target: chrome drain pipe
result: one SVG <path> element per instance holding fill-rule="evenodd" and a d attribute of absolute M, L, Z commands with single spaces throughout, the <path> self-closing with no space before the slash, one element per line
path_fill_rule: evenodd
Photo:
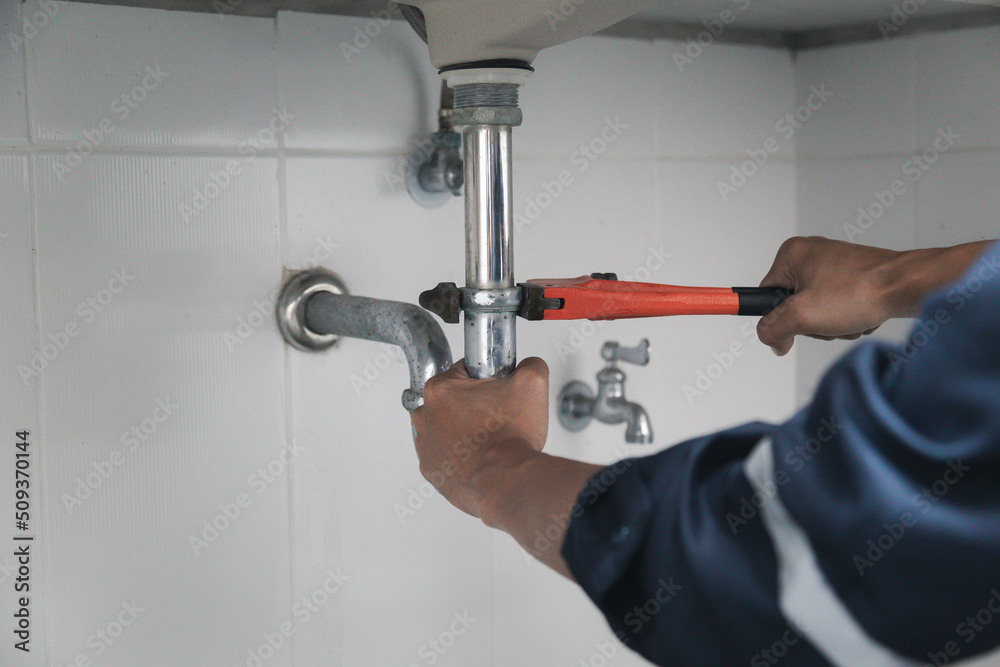
<path fill-rule="evenodd" d="M 511 129 L 521 124 L 522 116 L 517 104 L 517 88 L 531 72 L 529 68 L 512 67 L 508 68 L 460 68 L 442 73 L 455 92 L 455 109 L 452 116 L 453 125 L 462 129 L 464 162 L 466 251 L 466 285 L 462 292 L 461 307 L 464 314 L 465 367 L 472 378 L 504 377 L 516 366 L 516 314 L 520 301 L 520 291 L 515 287 L 513 261 L 513 218 Z"/>
<path fill-rule="evenodd" d="M 466 202 L 466 288 L 463 292 L 462 307 L 464 312 L 465 366 L 472 378 L 502 377 L 510 373 L 516 364 L 516 313 L 518 301 L 515 296 L 512 311 L 496 310 L 490 306 L 514 288 L 512 235 L 511 154 L 511 125 L 476 124 L 464 127 Z"/>

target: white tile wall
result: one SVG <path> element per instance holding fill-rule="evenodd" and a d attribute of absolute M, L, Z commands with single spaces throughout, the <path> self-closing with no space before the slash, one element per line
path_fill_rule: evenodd
<path fill-rule="evenodd" d="M 654 165 L 652 161 L 615 161 L 610 158 L 599 157 L 582 168 L 567 159 L 516 159 L 514 168 L 515 272 L 526 279 L 568 277 L 600 272 L 632 273 L 646 261 L 656 240 Z M 524 327 L 541 326 L 531 322 L 523 322 Z"/>
<path fill-rule="evenodd" d="M 283 350 L 269 318 L 237 344 L 239 317 L 250 319 L 254 304 L 279 280 L 276 160 L 258 158 L 195 219 L 186 220 L 180 211 L 192 192 L 225 167 L 225 159 L 155 156 L 93 156 L 60 182 L 52 166 L 62 155 L 40 155 L 36 160 L 39 339 L 71 334 L 40 376 L 46 467 L 52 641 L 51 656 L 59 664 L 98 654 L 87 637 L 116 619 L 121 604 L 134 602 L 145 611 L 107 651 L 113 664 L 177 664 L 230 664 L 286 619 L 289 596 L 288 477 L 278 470 L 270 483 L 257 485 L 255 474 L 276 460 L 285 446 L 282 377 Z M 221 530 L 215 539 L 204 534 L 206 519 Z M 270 664 L 293 664 L 287 651 Z M 237 515 L 233 505 L 243 493 L 247 499 Z M 212 541 L 196 549 L 192 535 Z"/>
<path fill-rule="evenodd" d="M 492 616 L 490 605 L 490 533 L 479 523 L 455 512 L 436 494 L 428 500 L 418 470 L 406 413 L 400 405 L 400 394 L 408 384 L 407 366 L 397 348 L 356 340 L 343 340 L 335 349 L 320 355 L 289 354 L 293 439 L 306 450 L 306 465 L 295 468 L 293 550 L 296 555 L 295 584 L 297 596 L 315 587 L 314 579 L 333 561 L 349 576 L 339 603 L 324 610 L 321 622 L 308 624 L 296 638 L 296 655 L 303 664 L 423 664 L 422 646 L 450 627 L 454 613 L 468 612 L 476 620 L 446 653 L 445 664 L 472 664 L 490 651 Z M 384 192 L 384 173 L 396 166 L 393 158 L 309 158 L 290 159 L 287 164 L 289 239 L 286 264 L 303 267 L 323 244 L 334 246 L 323 264 L 336 270 L 355 294 L 414 302 L 422 289 L 462 276 L 462 208 L 460 200 L 432 213 L 415 206 L 404 192 Z M 453 349 L 461 351 L 459 327 L 448 328 Z M 384 639 L 390 627 L 393 641 Z"/>
<path fill-rule="evenodd" d="M 798 137 L 798 232 L 897 249 L 950 245 L 967 241 L 1000 237 L 1000 225 L 997 221 L 998 193 L 997 110 L 1000 106 L 1000 83 L 995 63 L 1000 41 L 1000 29 L 994 27 L 923 35 L 876 43 L 845 46 L 802 53 L 796 64 L 796 83 L 800 102 L 811 84 L 826 81 L 835 94 L 827 114 L 804 127 Z M 806 402 L 825 369 L 855 343 L 802 340 L 798 341 L 798 401 Z M 873 336 L 898 341 L 907 334 L 909 320 L 896 320 L 883 325 Z M 859 219 L 858 206 L 874 213 L 888 200 L 895 199 L 880 218 Z M 891 193 L 892 181 L 899 181 L 900 196 Z"/>
<path fill-rule="evenodd" d="M 795 178 L 793 165 L 778 163 L 768 165 L 725 203 L 718 194 L 717 182 L 729 174 L 729 163 L 661 163 L 657 183 L 659 241 L 673 250 L 675 256 L 661 280 L 666 283 L 723 286 L 756 286 L 770 267 L 776 247 L 795 232 Z M 654 412 L 662 413 L 667 442 L 756 419 L 780 420 L 788 416 L 793 396 L 795 357 L 778 359 L 756 339 L 754 318 L 710 317 L 666 318 L 648 324 L 657 332 L 666 367 Z M 699 378 L 715 375 L 717 365 L 722 367 L 722 375 L 708 384 Z M 652 383 L 642 394 L 656 393 L 656 386 Z M 750 388 L 766 386 L 764 394 Z"/>
<path fill-rule="evenodd" d="M 32 354 L 37 348 L 32 231 L 28 157 L 15 155 L 0 155 L 0 199 L 3 203 L 3 217 L 0 230 L 0 308 L 5 315 L 0 320 L 0 339 L 3 343 L 0 382 L 0 428 L 6 441 L 3 454 L 5 468 L 11 472 L 0 479 L 0 493 L 4 499 L 4 507 L 14 509 L 16 451 L 13 445 L 20 440 L 14 433 L 28 431 L 27 459 L 30 464 L 18 481 L 28 480 L 28 531 L 17 530 L 11 516 L 0 524 L 0 539 L 6 547 L 0 559 L 0 583 L 5 593 L 0 600 L 0 612 L 4 619 L 11 619 L 20 606 L 17 602 L 23 593 L 29 598 L 31 632 L 27 655 L 15 649 L 12 633 L 0 646 L 0 660 L 3 664 L 32 666 L 43 665 L 47 636 L 45 624 L 49 610 L 45 594 L 46 576 L 44 556 L 46 544 L 43 468 L 45 441 L 39 427 L 38 385 L 30 370 Z M 14 591 L 17 562 L 13 555 L 15 535 L 32 537 L 28 547 L 32 554 L 29 590 Z"/>
<path fill-rule="evenodd" d="M 918 39 L 900 38 L 803 52 L 799 53 L 795 65 L 796 91 L 799 105 L 806 101 L 812 86 L 826 86 L 834 95 L 798 134 L 796 148 L 798 157 L 876 155 L 891 152 L 911 152 L 915 146 L 915 81 L 917 77 Z"/>
<path fill-rule="evenodd" d="M 514 147 L 518 156 L 554 156 L 566 160 L 575 154 L 586 156 L 585 147 L 605 158 L 648 156 L 654 154 L 651 142 L 655 120 L 654 96 L 649 83 L 656 75 L 652 47 L 649 42 L 597 37 L 565 43 L 542 52 L 533 64 L 535 71 L 519 94 L 524 117 L 523 125 L 516 130 Z M 602 139 L 608 139 L 607 148 L 603 150 Z"/>
<path fill-rule="evenodd" d="M 914 248 L 916 241 L 914 218 L 915 202 L 919 181 L 914 182 L 906 166 L 912 159 L 909 155 L 896 157 L 840 159 L 831 160 L 800 158 L 797 164 L 798 184 L 798 232 L 804 235 L 819 235 L 834 239 L 901 250 Z"/>
<path fill-rule="evenodd" d="M 650 86 L 657 114 L 656 153 L 662 157 L 747 157 L 747 151 L 769 151 L 768 159 L 791 158 L 794 154 L 794 129 L 784 120 L 786 115 L 794 112 L 795 91 L 791 58 L 786 51 L 715 43 L 707 47 L 689 63 L 674 58 L 687 57 L 687 43 L 660 41 L 654 46 L 654 85 Z"/>
<path fill-rule="evenodd" d="M 496 638 L 491 665 L 566 665 L 599 664 L 632 667 L 652 664 L 622 646 L 613 635 L 605 620 L 578 587 L 534 560 L 509 536 L 496 534 L 494 554 L 494 596 Z M 606 663 L 601 663 L 602 657 L 611 657 Z"/>
<path fill-rule="evenodd" d="M 1000 225 L 996 213 L 1000 208 L 1000 150 L 976 150 L 945 155 L 926 171 L 917 185 L 916 225 L 918 246 L 931 247 L 1000 237 Z"/>
<path fill-rule="evenodd" d="M 13 2 L 2 2 L 0 6 L 0 32 L 3 38 L 0 42 L 0 100 L 4 100 L 0 107 L 0 145 L 26 145 L 27 132 L 24 84 L 25 80 L 23 52 L 30 37 L 34 37 L 38 29 L 33 22 L 33 12 L 27 12 L 28 28 L 21 22 L 21 10 L 31 7 L 30 3 L 25 5 Z M 49 17 L 43 12 L 39 22 L 48 23 Z"/>
<path fill-rule="evenodd" d="M 917 146 L 923 148 L 930 146 L 938 128 L 951 126 L 963 135 L 957 142 L 957 147 L 1000 147 L 1000 69 L 996 66 L 1000 56 L 1000 31 L 994 27 L 930 34 L 919 38 L 915 102 L 916 112 Z"/>
<path fill-rule="evenodd" d="M 462 201 L 429 212 L 414 205 L 399 183 L 406 154 L 434 127 L 439 82 L 418 39 L 401 22 L 282 13 L 274 20 L 66 3 L 15 53 L 4 45 L 0 92 L 0 190 L 5 212 L 0 249 L 3 311 L 23 314 L 0 322 L 5 356 L 2 423 L 36 432 L 45 550 L 37 575 L 48 587 L 36 605 L 38 653 L 14 665 L 63 665 L 83 657 L 109 665 L 241 664 L 294 665 L 509 665 L 598 664 L 611 643 L 614 665 L 646 664 L 614 643 L 601 616 L 576 587 L 529 560 L 513 541 L 456 512 L 420 479 L 400 396 L 408 375 L 398 351 L 353 339 L 322 355 L 286 350 L 270 315 L 283 270 L 321 264 L 339 271 L 354 294 L 408 301 L 439 281 L 462 280 Z M 522 97 L 526 123 L 514 135 L 517 275 L 523 279 L 612 271 L 633 279 L 678 284 L 753 285 L 764 274 L 779 243 L 796 230 L 834 235 L 940 124 L 963 122 L 963 141 L 924 175 L 863 240 L 896 247 L 992 234 L 979 210 L 996 210 L 995 130 L 978 110 L 990 101 L 993 70 L 954 56 L 949 35 L 804 53 L 796 64 L 782 51 L 714 45 L 681 72 L 671 57 L 680 44 L 587 38 L 542 53 Z M 837 346 L 798 344 L 798 353 L 777 361 L 755 341 L 750 320 L 708 317 L 605 323 L 519 323 L 520 355 L 541 355 L 550 364 L 552 398 L 569 379 L 594 382 L 602 342 L 653 340 L 651 364 L 628 369 L 628 395 L 648 408 L 657 437 L 654 447 L 624 445 L 622 428 L 596 424 L 573 436 L 551 421 L 549 451 L 598 463 L 647 452 L 734 422 L 787 417 Z M 776 124 L 825 82 L 837 95 L 790 139 L 778 134 Z M 72 323 L 78 329 L 37 378 L 22 384 L 15 367 Z M 772 136 L 781 150 L 725 198 L 718 187 Z M 122 120 L 111 105 L 158 65 L 169 74 Z M 243 492 L 249 501 L 199 556 L 189 542 Z M 99 657 L 93 639 L 133 600 L 144 611 Z M 70 513 L 65 498 L 118 449 L 123 461 Z M 451 627 L 458 613 L 470 626 L 436 659 L 429 643 Z M 66 150 L 89 138 L 106 117 L 116 128 L 79 160 Z M 684 394 L 714 363 L 729 367 L 701 395 Z M 975 31 L 970 46 L 986 60 L 995 50 L 996 31 Z M 123 433 L 156 427 L 132 452 Z M 119 294 L 105 293 L 117 271 L 133 276 Z M 162 423 L 155 422 L 157 399 L 179 405 Z M 267 645 L 286 621 L 294 633 L 275 650 Z M 1 3 L 0 21 L 17 24 L 15 3 Z M 446 327 L 455 354 L 462 353 L 459 327 Z M 601 137 L 593 158 L 574 152 Z M 917 53 L 937 53 L 941 61 L 914 63 Z M 286 468 L 279 461 L 286 446 L 295 460 Z"/>
<path fill-rule="evenodd" d="M 915 223 L 915 208 L 923 172 L 916 182 L 910 175 L 911 155 L 878 158 L 870 157 L 824 159 L 801 157 L 797 161 L 798 191 L 797 234 L 814 235 L 866 245 L 903 250 L 911 249 L 920 245 Z M 794 344 L 793 350 L 797 350 L 797 396 L 800 403 L 808 402 L 819 380 L 832 363 L 858 343 L 849 341 L 825 342 L 799 337 Z M 884 325 L 872 336 L 886 340 L 900 340 L 904 338 L 910 325 L 910 320 L 893 320 Z"/>
<path fill-rule="evenodd" d="M 394 20 L 387 26 L 383 16 L 352 18 L 280 11 L 278 18 L 278 54 L 282 103 L 296 117 L 286 135 L 287 147 L 359 152 L 410 151 L 436 127 L 441 80 L 427 58 L 427 47 L 404 21 Z"/>
<path fill-rule="evenodd" d="M 274 70 L 274 29 L 271 21 L 250 18 L 71 3 L 72 7 L 56 16 L 29 44 L 29 82 L 32 134 L 36 142 L 64 146 L 109 146 L 240 147 L 248 152 L 275 143 L 273 130 L 287 124 L 277 109 Z"/>

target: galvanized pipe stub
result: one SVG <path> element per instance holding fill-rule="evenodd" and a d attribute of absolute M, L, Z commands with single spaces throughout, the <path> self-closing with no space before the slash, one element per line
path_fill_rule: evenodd
<path fill-rule="evenodd" d="M 481 125 L 497 125 L 514 127 L 522 125 L 523 113 L 518 107 L 498 106 L 478 106 L 458 109 L 454 110 L 452 117 L 453 125 L 458 126 Z"/>
<path fill-rule="evenodd" d="M 297 349 L 307 351 L 319 351 L 327 349 L 336 344 L 340 337 L 334 334 L 320 334 L 309 329 L 306 325 L 305 311 L 308 300 L 317 293 L 326 292 L 337 295 L 349 293 L 344 283 L 334 272 L 321 268 L 316 268 L 298 273 L 286 282 L 279 295 L 276 305 L 276 316 L 279 329 L 285 341 Z"/>
<path fill-rule="evenodd" d="M 458 85 L 454 88 L 454 105 L 455 109 L 475 107 L 518 107 L 518 85 L 511 83 L 470 83 Z"/>

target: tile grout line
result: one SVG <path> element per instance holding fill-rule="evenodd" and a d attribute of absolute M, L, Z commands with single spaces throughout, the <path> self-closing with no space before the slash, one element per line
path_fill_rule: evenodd
<path fill-rule="evenodd" d="M 869 160 L 898 159 L 908 158 L 918 156 L 933 146 L 931 145 L 918 146 L 911 150 L 896 150 L 877 153 L 835 154 L 807 154 L 796 157 L 792 162 L 797 163 L 846 162 Z M 974 146 L 955 146 L 947 151 L 948 155 L 993 153 L 1000 152 L 1000 145 L 995 146 L 989 145 L 976 145 Z"/>
<path fill-rule="evenodd" d="M 660 145 L 661 125 L 660 113 L 661 109 L 660 96 L 654 95 L 652 107 L 653 116 L 652 131 L 652 146 L 657 149 Z M 656 72 L 657 64 L 657 49 L 651 40 L 649 44 L 649 49 L 651 64 L 650 63 L 651 72 Z"/>
<path fill-rule="evenodd" d="M 287 219 L 287 187 L 285 133 L 284 129 L 276 135 L 277 146 L 276 150 L 277 164 L 276 170 L 278 205 L 278 268 L 279 280 L 282 284 L 285 278 L 284 271 L 286 250 L 290 247 Z M 294 609 L 296 585 L 295 494 L 297 478 L 297 466 L 289 466 L 287 485 L 288 522 L 289 590 L 289 610 Z M 291 364 L 290 347 L 281 340 L 283 364 L 282 365 L 283 389 L 282 393 L 286 447 L 293 446 L 294 440 Z M 280 43 L 279 20 L 277 13 L 273 19 L 272 62 L 274 69 L 274 93 L 276 105 L 280 107 L 283 99 L 280 72 L 279 47 Z M 291 642 L 291 665 L 297 665 L 296 654 L 297 640 Z"/>
<path fill-rule="evenodd" d="M 134 155 L 156 157 L 228 158 L 246 157 L 235 148 L 227 147 L 182 146 L 177 147 L 124 145 L 111 147 L 98 147 L 87 154 L 97 156 Z M 408 157 L 409 151 L 395 149 L 364 151 L 344 149 L 308 148 L 282 146 L 261 149 L 257 154 L 262 157 L 275 157 L 279 155 L 296 158 L 370 159 Z M 918 145 L 913 150 L 908 149 L 877 152 L 837 154 L 811 153 L 791 155 L 772 155 L 768 162 L 791 164 L 802 162 L 864 160 L 908 157 L 926 150 L 929 146 Z M 660 155 L 650 154 L 628 155 L 603 155 L 600 160 L 611 163 L 640 162 L 693 163 L 732 163 L 746 160 L 748 155 L 744 154 L 692 155 Z M 39 155 L 58 154 L 72 149 L 72 146 L 34 143 L 23 146 L 9 144 L 0 146 L 0 155 Z M 570 154 L 527 153 L 516 156 L 515 162 L 533 163 L 556 160 L 565 161 Z M 1000 145 L 981 144 L 953 148 L 948 152 L 954 154 L 1000 151 Z"/>
<path fill-rule="evenodd" d="M 489 606 L 490 622 L 490 635 L 489 640 L 491 661 L 492 667 L 497 667 L 496 619 L 497 615 L 496 598 L 497 560 L 495 556 L 496 542 L 496 531 L 491 529 L 489 536 L 490 538 L 489 561 L 489 573 L 490 571 L 488 594 L 490 602 Z"/>
<path fill-rule="evenodd" d="M 30 95 L 31 83 L 29 63 L 29 55 L 32 51 L 32 44 L 25 44 L 21 59 L 24 87 L 24 115 L 27 146 L 26 157 L 32 272 L 33 325 L 36 342 L 40 351 L 42 344 L 41 336 L 40 275 L 38 248 L 38 218 L 35 155 L 31 149 L 34 139 L 31 117 Z M 51 534 L 49 527 L 49 511 L 47 503 L 41 503 L 41 530 L 39 535 L 43 557 L 43 623 L 45 638 L 43 653 L 45 664 L 52 664 L 52 615 L 49 603 L 52 599 L 51 588 L 51 555 L 47 536 Z M 39 374 L 35 388 L 36 422 L 36 446 L 40 445 L 41 452 L 37 459 L 43 499 L 46 479 L 45 446 L 43 435 L 44 412 L 44 394 L 43 389 L 44 375 Z M 18 3 L 18 24 L 23 24 L 24 3 Z"/>
<path fill-rule="evenodd" d="M 172 157 L 240 158 L 246 156 L 235 147 L 126 145 L 96 147 L 86 155 L 142 155 Z M 407 158 L 413 153 L 407 149 L 393 148 L 382 150 L 361 150 L 326 148 L 281 147 L 271 146 L 257 151 L 257 155 L 263 157 L 276 157 L 280 152 L 289 157 L 344 158 Z M 715 162 L 730 162 L 746 160 L 748 155 L 742 154 L 694 155 L 664 155 L 648 154 L 602 155 L 600 160 L 615 163 L 636 161 Z M 0 154 L 58 154 L 74 149 L 70 144 L 36 144 L 30 146 L 0 145 Z M 564 161 L 571 158 L 572 152 L 564 153 L 521 153 L 515 157 L 515 162 L 555 160 Z M 773 155 L 768 160 L 774 162 L 792 162 L 791 156 Z M 1000 149 L 1000 146 L 983 146 L 982 149 Z"/>
<path fill-rule="evenodd" d="M 915 148 L 914 153 L 919 152 L 918 143 L 918 105 L 917 107 L 919 77 L 917 71 L 921 64 L 920 55 L 926 40 L 915 40 L 913 45 L 915 65 L 910 69 L 910 106 L 909 110 L 912 136 L 912 144 Z M 919 248 L 918 242 L 920 237 L 919 228 L 918 201 L 920 186 L 920 181 L 913 183 L 912 202 L 912 228 L 911 232 L 913 244 L 912 248 Z"/>
<path fill-rule="evenodd" d="M 801 236 L 800 224 L 799 167 L 800 169 L 799 140 L 801 136 L 798 132 L 792 140 L 791 148 L 792 158 L 792 227 L 791 231 L 793 236 Z M 799 395 L 800 375 L 802 369 L 797 348 L 792 359 L 791 385 L 790 389 L 793 411 L 799 407 Z M 789 59 L 789 73 L 791 80 L 791 89 L 792 97 L 790 101 L 793 109 L 798 106 L 799 94 L 799 81 L 797 59 L 797 53 L 791 50 L 788 55 Z"/>

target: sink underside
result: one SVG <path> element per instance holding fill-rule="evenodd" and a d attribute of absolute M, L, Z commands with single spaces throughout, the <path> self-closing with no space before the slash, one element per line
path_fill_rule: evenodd
<path fill-rule="evenodd" d="M 645 39 L 659 38 L 685 40 L 706 29 L 704 22 L 718 18 L 724 10 L 733 10 L 735 18 L 715 40 L 722 42 L 755 44 L 799 50 L 860 41 L 884 39 L 878 21 L 892 21 L 894 6 L 902 4 L 900 0 L 744 0 L 656 0 L 647 8 L 600 33 L 609 35 Z M 212 13 L 222 12 L 248 16 L 273 17 L 279 11 L 289 11 L 356 16 L 378 15 L 386 9 L 386 0 L 85 0 L 93 3 Z M 991 25 L 1000 25 L 1000 7 L 972 2 L 953 2 L 945 0 L 921 0 L 916 3 L 921 8 L 891 33 L 893 37 L 916 32 Z"/>

